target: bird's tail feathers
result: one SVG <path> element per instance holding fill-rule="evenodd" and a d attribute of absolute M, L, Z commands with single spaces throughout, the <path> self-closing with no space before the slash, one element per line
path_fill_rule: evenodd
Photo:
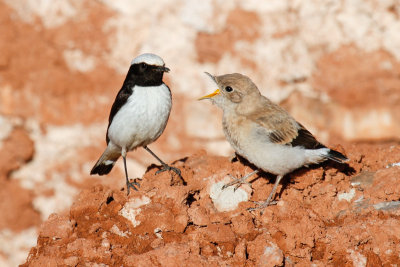
<path fill-rule="evenodd" d="M 330 149 L 326 156 L 326 158 L 327 158 L 336 162 L 341 163 L 347 162 L 349 159 L 341 153 L 337 151 Z"/>
<path fill-rule="evenodd" d="M 103 153 L 92 169 L 90 173 L 92 175 L 96 174 L 100 175 L 104 175 L 109 173 L 112 169 L 121 154 L 119 150 L 118 153 L 114 148 L 109 145 Z"/>

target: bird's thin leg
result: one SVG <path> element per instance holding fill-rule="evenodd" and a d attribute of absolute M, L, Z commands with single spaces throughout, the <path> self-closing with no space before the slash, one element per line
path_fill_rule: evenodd
<path fill-rule="evenodd" d="M 246 182 L 247 179 L 255 174 L 256 174 L 260 171 L 258 170 L 256 170 L 240 178 L 236 179 L 229 183 L 225 184 L 222 188 L 222 190 L 223 190 L 228 187 L 233 185 L 237 184 L 239 185 L 235 186 L 235 191 L 243 184 L 247 184 L 251 185 L 251 183 L 250 182 Z M 229 176 L 233 177 L 232 175 Z"/>
<path fill-rule="evenodd" d="M 128 176 L 126 160 L 126 151 L 127 150 L 123 149 L 121 154 L 122 154 L 124 164 L 124 168 L 126 177 L 127 195 L 129 195 L 130 191 L 130 188 L 132 188 L 137 191 L 139 190 L 135 187 L 135 185 L 139 187 L 140 187 L 140 184 L 136 182 L 130 182 Z"/>
<path fill-rule="evenodd" d="M 155 173 L 158 174 L 162 172 L 167 171 L 173 170 L 171 171 L 175 172 L 180 178 L 182 178 L 180 169 L 176 168 L 177 167 L 172 167 L 167 164 L 164 162 L 153 152 L 146 146 L 144 146 L 145 149 L 161 163 L 163 167 Z"/>
<path fill-rule="evenodd" d="M 275 183 L 272 190 L 267 199 L 263 202 L 257 202 L 258 207 L 250 208 L 249 210 L 263 209 L 271 204 L 273 204 L 273 202 L 271 202 L 275 196 L 276 191 L 281 179 L 283 178 L 283 175 L 278 175 L 276 179 Z"/>

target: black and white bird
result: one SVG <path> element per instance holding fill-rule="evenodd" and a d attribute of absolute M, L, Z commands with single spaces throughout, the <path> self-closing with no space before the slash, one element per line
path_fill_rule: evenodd
<path fill-rule="evenodd" d="M 154 54 L 146 53 L 133 59 L 122 87 L 118 93 L 110 111 L 109 120 L 106 137 L 107 147 L 92 169 L 90 174 L 104 175 L 109 173 L 121 155 L 123 159 L 126 179 L 127 191 L 128 195 L 131 188 L 137 190 L 135 186 L 140 184 L 129 181 L 126 163 L 126 156 L 128 151 L 131 151 L 139 147 L 143 147 L 162 164 L 162 168 L 157 173 L 168 170 L 171 170 L 181 177 L 181 173 L 179 169 L 168 165 L 149 149 L 148 145 L 157 140 L 163 132 L 167 124 L 172 105 L 171 93 L 169 88 L 162 80 L 164 72 L 169 72 L 162 58 Z"/>
<path fill-rule="evenodd" d="M 321 144 L 304 126 L 299 123 L 285 110 L 261 94 L 257 87 L 248 77 L 238 73 L 214 76 L 207 73 L 219 88 L 213 93 L 199 99 L 209 99 L 223 110 L 223 128 L 226 138 L 237 153 L 262 170 L 277 175 L 272 191 L 266 200 L 260 204 L 258 208 L 263 208 L 269 205 L 273 199 L 278 185 L 283 176 L 303 166 L 319 163 L 329 159 L 341 163 L 348 160 L 344 155 Z M 255 171 L 224 186 L 246 183 L 246 179 L 259 171 Z"/>

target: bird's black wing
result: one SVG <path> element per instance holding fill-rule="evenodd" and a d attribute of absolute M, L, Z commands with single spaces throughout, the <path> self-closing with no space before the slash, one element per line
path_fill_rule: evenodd
<path fill-rule="evenodd" d="M 272 113 L 266 116 L 265 115 L 259 117 L 253 121 L 257 122 L 260 127 L 261 125 L 263 131 L 268 137 L 270 142 L 277 144 L 285 145 L 294 147 L 298 146 L 302 146 L 306 149 L 315 149 L 322 148 L 326 147 L 316 140 L 316 139 L 304 126 L 297 122 L 286 112 L 281 109 L 278 116 L 277 112 L 274 114 Z M 277 109 L 279 107 L 273 107 Z"/>
<path fill-rule="evenodd" d="M 133 92 L 133 90 L 134 84 L 125 82 L 120 90 L 117 95 L 111 109 L 109 117 L 109 123 L 107 128 L 106 139 L 107 145 L 109 142 L 108 131 L 114 117 L 120 109 L 127 101 Z"/>
<path fill-rule="evenodd" d="M 298 130 L 297 135 L 290 143 L 287 143 L 287 145 L 291 145 L 292 147 L 301 146 L 307 149 L 314 149 L 325 148 L 325 146 L 316 140 L 316 139 L 304 126 L 299 123 L 297 124 L 300 126 Z"/>
<path fill-rule="evenodd" d="M 248 118 L 259 125 L 258 130 L 257 128 L 258 137 L 262 136 L 266 136 L 270 142 L 283 145 L 295 147 L 302 147 L 306 149 L 315 149 L 328 148 L 317 140 L 304 126 L 299 123 L 280 107 L 269 102 L 269 107 L 264 109 L 262 112 L 254 114 Z M 328 153 L 323 157 L 341 163 L 348 161 L 347 157 L 335 150 L 329 149 Z"/>

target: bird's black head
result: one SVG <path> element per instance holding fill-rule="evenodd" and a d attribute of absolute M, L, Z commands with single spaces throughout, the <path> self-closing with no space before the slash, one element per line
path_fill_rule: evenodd
<path fill-rule="evenodd" d="M 139 86 L 157 86 L 162 84 L 163 72 L 169 72 L 169 69 L 165 65 L 164 61 L 157 55 L 145 53 L 135 58 L 132 62 L 126 78 L 124 83 L 132 83 Z"/>

